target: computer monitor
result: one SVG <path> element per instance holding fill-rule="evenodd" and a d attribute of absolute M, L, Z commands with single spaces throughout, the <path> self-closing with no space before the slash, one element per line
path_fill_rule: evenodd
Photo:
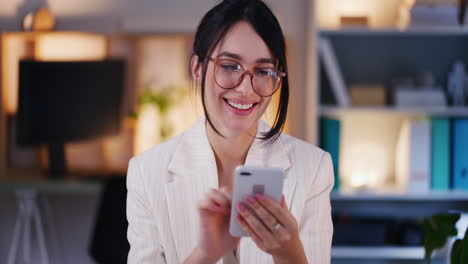
<path fill-rule="evenodd" d="M 115 134 L 119 132 L 123 115 L 122 111 L 125 76 L 125 61 L 120 59 L 110 59 L 101 61 L 44 61 L 24 60 L 20 61 L 19 72 L 19 103 L 17 115 L 17 144 L 21 146 L 33 146 L 41 144 L 48 144 L 49 158 L 49 171 L 52 177 L 66 174 L 66 161 L 64 149 L 64 143 L 97 138 L 97 137 Z"/>

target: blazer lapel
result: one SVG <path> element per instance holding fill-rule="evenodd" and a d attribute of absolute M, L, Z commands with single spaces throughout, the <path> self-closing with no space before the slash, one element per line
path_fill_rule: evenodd
<path fill-rule="evenodd" d="M 182 135 L 181 141 L 176 148 L 168 169 L 173 177 L 165 186 L 165 192 L 170 221 L 171 231 L 179 261 L 182 262 L 191 252 L 197 243 L 199 226 L 199 222 L 197 208 L 197 204 L 211 188 L 218 188 L 218 181 L 215 158 L 206 135 L 205 124 L 205 118 L 200 118 L 193 127 Z"/>
<path fill-rule="evenodd" d="M 197 204 L 211 188 L 218 188 L 218 181 L 215 157 L 208 140 L 205 127 L 205 118 L 201 117 L 193 127 L 182 135 L 181 141 L 176 148 L 168 169 L 172 177 L 165 187 L 165 191 L 171 230 L 176 252 L 181 263 L 189 255 L 198 242 L 199 222 L 197 208 Z M 261 120 L 257 132 L 257 137 L 253 142 L 248 152 L 245 165 L 256 166 L 278 167 L 283 169 L 285 173 L 285 179 L 283 191 L 287 205 L 296 217 L 295 208 L 291 208 L 296 186 L 296 180 L 295 175 L 289 173 L 290 163 L 289 155 L 290 151 L 288 146 L 282 143 L 281 137 L 272 144 L 266 145 L 259 137 L 271 128 Z M 250 238 L 242 238 L 239 247 L 239 257 L 240 263 L 271 263 L 271 256 L 261 251 Z"/>

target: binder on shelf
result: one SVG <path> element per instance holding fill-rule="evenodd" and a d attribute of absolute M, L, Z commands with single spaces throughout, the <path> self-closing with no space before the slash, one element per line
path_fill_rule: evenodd
<path fill-rule="evenodd" d="M 350 101 L 346 85 L 343 78 L 342 73 L 340 69 L 338 61 L 330 41 L 328 38 L 320 37 L 318 42 L 319 56 L 323 62 L 324 68 L 333 91 L 338 106 L 343 107 L 350 107 Z"/>
<path fill-rule="evenodd" d="M 330 153 L 332 159 L 334 174 L 335 183 L 333 189 L 334 191 L 338 190 L 340 186 L 339 173 L 339 160 L 340 138 L 340 121 L 338 120 L 325 117 L 320 118 L 320 145 L 322 149 Z"/>
<path fill-rule="evenodd" d="M 402 126 L 397 144 L 395 161 L 396 169 L 396 182 L 398 187 L 411 193 L 422 192 L 426 192 L 430 191 L 431 181 L 431 129 L 430 122 L 426 120 L 414 121 L 406 120 Z"/>
<path fill-rule="evenodd" d="M 468 119 L 453 119 L 453 143 L 452 148 L 453 152 L 452 167 L 452 173 L 453 189 L 460 190 L 464 190 L 468 191 Z"/>
<path fill-rule="evenodd" d="M 431 152 L 431 186 L 432 190 L 450 190 L 450 161 L 451 151 L 450 144 L 451 146 L 450 137 L 450 120 L 447 118 L 432 118 L 432 122 L 431 141 L 432 145 Z"/>

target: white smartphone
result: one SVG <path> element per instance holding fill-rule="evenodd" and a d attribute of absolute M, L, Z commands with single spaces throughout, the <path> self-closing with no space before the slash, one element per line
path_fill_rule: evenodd
<path fill-rule="evenodd" d="M 238 222 L 237 217 L 238 213 L 236 205 L 239 202 L 244 202 L 247 195 L 254 195 L 258 193 L 262 194 L 271 198 L 280 204 L 282 195 L 284 178 L 284 174 L 282 168 L 245 166 L 239 166 L 235 168 L 233 195 L 231 207 L 230 226 L 230 234 L 235 237 L 249 236 L 242 228 Z M 252 210 L 247 205 L 247 209 Z"/>

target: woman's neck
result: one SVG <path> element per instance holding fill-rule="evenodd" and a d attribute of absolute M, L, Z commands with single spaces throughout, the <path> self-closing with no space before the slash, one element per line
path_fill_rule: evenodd
<path fill-rule="evenodd" d="M 228 185 L 232 184 L 232 177 L 234 169 L 236 166 L 244 164 L 250 147 L 256 134 L 257 126 L 252 127 L 251 131 L 237 135 L 220 133 L 224 134 L 222 136 L 215 132 L 213 128 L 207 123 L 206 129 L 209 142 L 214 152 L 216 160 L 219 180 L 221 185 L 222 181 Z"/>

